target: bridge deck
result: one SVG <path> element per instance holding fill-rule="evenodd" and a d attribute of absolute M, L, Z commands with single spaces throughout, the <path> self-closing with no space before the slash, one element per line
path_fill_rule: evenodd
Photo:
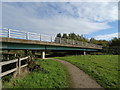
<path fill-rule="evenodd" d="M 4 37 L 0 37 L 0 42 L 5 43 L 14 43 L 21 44 L 25 44 L 29 45 L 27 44 L 32 45 L 41 45 L 52 46 L 56 46 L 60 47 L 58 46 L 63 47 L 77 48 L 82 48 L 85 49 L 83 48 L 88 49 L 103 49 L 99 47 L 90 47 L 82 46 L 74 45 L 66 44 L 62 44 L 51 42 L 47 42 L 34 40 L 30 40 L 20 39 L 10 38 Z"/>

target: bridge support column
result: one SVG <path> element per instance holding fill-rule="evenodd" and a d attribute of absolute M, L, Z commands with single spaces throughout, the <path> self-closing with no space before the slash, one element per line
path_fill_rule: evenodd
<path fill-rule="evenodd" d="M 86 55 L 86 51 L 84 51 L 84 55 Z"/>
<path fill-rule="evenodd" d="M 41 54 L 42 59 L 45 59 L 45 51 L 42 51 Z"/>

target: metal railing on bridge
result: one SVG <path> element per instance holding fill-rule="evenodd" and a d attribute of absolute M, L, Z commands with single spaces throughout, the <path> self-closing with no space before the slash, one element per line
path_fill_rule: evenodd
<path fill-rule="evenodd" d="M 4 28 L 2 29 L 0 29 L 0 37 L 16 38 L 20 39 L 35 40 L 47 42 L 51 42 L 63 44 L 67 44 L 81 46 L 86 47 L 101 48 L 102 48 L 102 46 L 90 43 L 83 42 L 69 39 L 62 38 L 56 37 L 57 38 L 48 35 L 40 34 L 36 33 L 28 32 L 17 30 L 10 29 Z"/>
<path fill-rule="evenodd" d="M 13 38 L 23 39 L 32 40 L 37 40 L 42 41 L 51 42 L 52 41 L 52 37 L 48 35 L 45 35 L 31 32 L 27 32 L 19 30 L 16 30 L 4 28 L 2 29 L 0 29 L 0 37 L 4 37 Z"/>
<path fill-rule="evenodd" d="M 102 46 L 100 45 L 98 45 L 90 43 L 83 42 L 75 40 L 68 39 L 56 37 L 55 40 L 56 43 L 65 44 L 75 45 L 79 46 L 88 47 L 98 48 L 102 48 Z"/>

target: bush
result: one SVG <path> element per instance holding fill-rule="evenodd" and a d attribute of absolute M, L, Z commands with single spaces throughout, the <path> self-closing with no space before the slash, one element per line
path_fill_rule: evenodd
<path fill-rule="evenodd" d="M 30 71 L 40 71 L 41 68 L 39 64 L 36 63 L 33 59 L 34 58 L 29 58 L 28 63 L 29 72 Z"/>

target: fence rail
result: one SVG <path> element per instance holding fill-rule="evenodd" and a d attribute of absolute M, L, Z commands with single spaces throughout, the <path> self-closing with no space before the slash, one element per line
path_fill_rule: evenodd
<path fill-rule="evenodd" d="M 0 62 L 0 66 L 1 72 L 0 77 L 2 77 L 13 72 L 18 71 L 18 74 L 20 74 L 21 68 L 26 67 L 28 64 L 27 63 L 23 65 L 21 65 L 21 61 L 25 60 L 30 58 L 30 56 L 26 56 L 28 57 L 20 58 L 8 61 Z M 2 72 L 2 66 L 7 65 L 13 63 L 15 63 L 16 61 L 16 67 L 10 70 L 8 70 L 4 72 Z"/>
<path fill-rule="evenodd" d="M 57 38 L 47 35 L 46 35 L 35 33 L 22 31 L 10 29 L 4 28 L 2 29 L 0 29 L 0 37 L 16 38 L 20 39 L 35 40 L 47 42 L 51 42 L 63 44 L 67 44 L 81 46 L 86 47 L 101 48 L 102 50 L 102 46 L 90 43 L 83 42 L 69 39 L 62 38 L 56 37 Z"/>

